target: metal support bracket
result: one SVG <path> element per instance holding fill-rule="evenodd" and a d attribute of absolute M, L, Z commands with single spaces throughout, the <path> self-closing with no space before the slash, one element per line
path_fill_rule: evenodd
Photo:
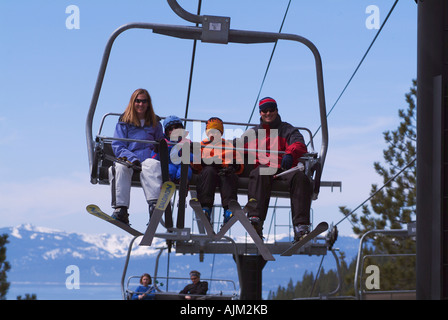
<path fill-rule="evenodd" d="M 172 10 L 180 17 L 185 20 L 198 24 L 202 24 L 202 32 L 201 41 L 203 42 L 216 43 L 227 44 L 228 42 L 230 26 L 230 17 L 215 16 L 205 15 L 199 15 L 193 14 L 189 12 L 182 8 L 176 0 L 167 0 Z"/>

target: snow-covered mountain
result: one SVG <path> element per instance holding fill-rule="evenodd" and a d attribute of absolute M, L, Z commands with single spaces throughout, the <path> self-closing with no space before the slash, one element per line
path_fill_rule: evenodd
<path fill-rule="evenodd" d="M 0 234 L 8 234 L 7 259 L 11 265 L 11 269 L 8 273 L 8 281 L 12 283 L 43 283 L 64 284 L 67 278 L 66 267 L 74 265 L 80 269 L 81 283 L 116 283 L 120 283 L 125 263 L 125 259 L 132 236 L 112 234 L 90 234 L 70 233 L 26 224 L 15 227 L 0 228 Z M 235 263 L 231 255 L 216 255 L 206 254 L 202 263 L 197 255 L 178 255 L 173 253 L 168 256 L 165 250 L 160 259 L 158 276 L 166 276 L 168 264 L 170 277 L 188 277 L 189 270 L 196 269 L 202 272 L 204 278 L 213 277 L 232 280 L 238 283 L 238 277 Z M 301 256 L 291 257 L 276 257 L 276 262 L 268 262 L 263 271 L 263 291 L 276 290 L 279 285 L 286 286 L 291 277 L 294 281 L 300 280 L 305 270 L 316 272 L 322 257 Z M 132 257 L 125 277 L 132 275 L 140 275 L 145 272 L 154 275 L 156 258 L 159 252 L 159 248 L 164 246 L 163 240 L 155 238 L 152 247 L 140 247 L 137 243 L 133 246 Z M 344 251 L 347 257 L 349 263 L 356 253 L 358 240 L 348 237 L 340 237 L 335 246 Z M 332 255 L 328 255 L 324 266 L 326 270 L 335 268 L 335 263 Z"/>
<path fill-rule="evenodd" d="M 20 245 L 21 249 L 38 254 L 45 260 L 72 257 L 72 258 L 96 260 L 107 258 L 122 258 L 127 254 L 128 246 L 133 236 L 118 235 L 114 234 L 95 234 L 69 233 L 62 231 L 41 227 L 37 227 L 29 224 L 25 224 L 16 227 L 0 229 L 0 233 L 5 233 L 10 234 L 10 240 Z M 145 256 L 154 254 L 157 250 L 152 247 L 142 247 L 136 246 L 132 252 L 133 256 Z M 156 246 L 159 239 L 155 239 Z"/>

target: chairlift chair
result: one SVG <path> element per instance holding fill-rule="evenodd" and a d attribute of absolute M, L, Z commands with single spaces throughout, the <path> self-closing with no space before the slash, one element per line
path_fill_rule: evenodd
<path fill-rule="evenodd" d="M 319 52 L 313 43 L 304 37 L 293 34 L 230 29 L 230 17 L 225 17 L 191 14 L 180 7 L 176 0 L 167 0 L 173 11 L 185 20 L 196 23 L 198 26 L 187 26 L 151 23 L 130 23 L 122 26 L 113 32 L 108 41 L 105 48 L 86 121 L 86 138 L 90 172 L 90 180 L 92 184 L 109 184 L 108 173 L 108 167 L 112 165 L 114 155 L 110 144 L 115 138 L 103 135 L 102 130 L 103 124 L 106 118 L 112 116 L 119 116 L 119 114 L 111 113 L 105 115 L 102 120 L 98 134 L 94 137 L 92 125 L 112 47 L 117 37 L 126 31 L 133 29 L 146 29 L 158 34 L 184 39 L 199 40 L 203 42 L 220 44 L 237 43 L 243 44 L 274 43 L 280 40 L 293 41 L 304 45 L 310 50 L 314 57 L 316 74 L 320 120 L 321 142 L 320 152 L 315 152 L 313 138 L 309 129 L 303 128 L 297 128 L 308 132 L 310 136 L 309 144 L 311 151 L 301 159 L 305 168 L 305 172 L 312 182 L 314 187 L 313 199 L 316 199 L 321 186 L 340 187 L 341 182 L 327 182 L 321 181 L 321 175 L 324 167 L 328 146 L 328 131 L 324 90 L 322 63 Z M 272 187 L 272 197 L 289 197 L 288 186 L 280 180 L 275 180 Z M 248 176 L 239 177 L 239 194 L 247 194 Z M 185 205 L 179 205 L 177 228 L 184 228 L 183 224 Z M 181 195 L 179 201 L 185 202 L 187 187 L 184 182 L 177 186 Z M 194 190 L 198 175 L 194 175 L 189 183 L 189 188 Z M 132 186 L 141 186 L 137 175 L 132 180 Z M 180 119 L 184 121 L 199 121 L 191 119 Z M 155 141 L 146 141 L 146 143 L 158 143 Z M 252 124 L 236 124 L 248 126 Z M 230 122 L 223 122 L 227 124 L 235 124 Z"/>

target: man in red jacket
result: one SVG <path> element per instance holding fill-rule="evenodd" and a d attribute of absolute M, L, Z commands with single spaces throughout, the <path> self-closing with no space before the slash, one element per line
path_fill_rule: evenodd
<path fill-rule="evenodd" d="M 271 193 L 273 178 L 274 174 L 291 168 L 297 165 L 299 158 L 308 152 L 302 134 L 290 124 L 281 120 L 278 110 L 276 101 L 269 96 L 260 100 L 259 105 L 260 117 L 260 124 L 248 130 L 243 136 L 249 137 L 244 146 L 249 149 L 248 154 L 249 162 L 251 157 L 255 157 L 255 168 L 249 174 L 248 199 L 255 198 L 257 202 L 257 208 L 248 213 L 248 217 L 260 236 L 262 236 L 263 224 L 267 214 Z M 291 204 L 292 220 L 294 228 L 294 241 L 298 241 L 310 231 L 310 214 L 312 187 L 309 179 L 300 169 L 282 177 L 289 185 Z M 268 152 L 273 151 L 284 151 L 280 153 Z M 258 152 L 252 154 L 256 148 Z"/>

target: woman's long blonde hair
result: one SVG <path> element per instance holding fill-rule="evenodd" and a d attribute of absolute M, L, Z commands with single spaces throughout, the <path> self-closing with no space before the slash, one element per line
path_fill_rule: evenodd
<path fill-rule="evenodd" d="M 145 116 L 145 125 L 155 127 L 157 124 L 157 119 L 153 107 L 150 95 L 146 89 L 140 89 L 135 90 L 131 96 L 129 103 L 122 116 L 121 121 L 131 124 L 135 126 L 141 126 L 140 121 L 134 108 L 135 100 L 139 94 L 145 94 L 148 100 L 148 107 Z"/>

